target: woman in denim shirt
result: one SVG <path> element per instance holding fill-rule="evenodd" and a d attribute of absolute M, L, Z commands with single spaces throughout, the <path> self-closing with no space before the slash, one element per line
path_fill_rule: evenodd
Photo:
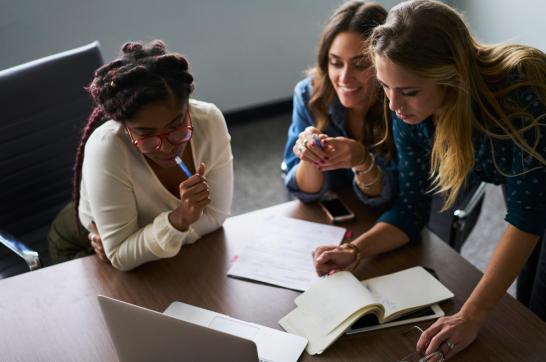
<path fill-rule="evenodd" d="M 292 194 L 304 202 L 316 201 L 329 191 L 348 187 L 352 184 L 358 199 L 373 207 L 383 207 L 391 201 L 395 187 L 393 173 L 393 149 L 391 135 L 387 130 L 388 125 L 383 118 L 383 96 L 374 78 L 374 70 L 367 56 L 361 54 L 362 46 L 376 26 L 384 22 L 387 12 L 382 6 L 352 0 L 337 9 L 327 23 L 320 42 L 318 54 L 318 65 L 310 71 L 310 76 L 299 82 L 295 88 L 292 121 L 285 150 L 284 162 L 287 167 L 285 185 Z"/>
<path fill-rule="evenodd" d="M 416 346 L 418 351 L 428 354 L 440 351 L 447 360 L 471 344 L 512 281 L 521 272 L 518 282 L 518 299 L 546 321 L 546 249 L 542 237 L 546 224 L 546 55 L 538 49 L 519 45 L 483 45 L 473 38 L 460 15 L 446 4 L 430 0 L 415 0 L 402 3 L 391 9 L 385 24 L 376 28 L 371 37 L 370 51 L 377 71 L 377 78 L 388 98 L 393 120 L 393 135 L 398 153 L 399 195 L 392 208 L 381 216 L 378 223 L 351 243 L 358 249 L 323 246 L 315 249 L 315 265 L 319 274 L 357 264 L 359 259 L 391 250 L 416 240 L 429 215 L 431 190 L 444 195 L 446 208 L 452 204 L 462 186 L 471 178 L 476 177 L 482 181 L 504 185 L 507 208 L 505 219 L 508 224 L 499 241 L 483 276 L 461 308 L 453 315 L 440 318 L 422 334 Z"/>

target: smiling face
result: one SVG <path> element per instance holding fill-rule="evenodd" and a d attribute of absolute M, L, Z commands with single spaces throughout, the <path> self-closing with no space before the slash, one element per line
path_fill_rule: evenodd
<path fill-rule="evenodd" d="M 363 45 L 363 39 L 359 34 L 352 32 L 340 32 L 334 39 L 330 47 L 328 57 L 328 75 L 342 105 L 347 108 L 356 110 L 363 109 L 368 105 L 375 100 L 374 83 L 374 71 L 369 61 L 362 53 Z"/>
<path fill-rule="evenodd" d="M 133 138 L 139 138 L 169 132 L 181 127 L 189 123 L 188 103 L 179 101 L 176 97 L 170 96 L 168 100 L 152 103 L 141 108 L 130 121 L 126 121 L 126 126 L 130 128 Z M 176 166 L 175 157 L 182 155 L 187 143 L 177 144 L 172 144 L 167 137 L 162 137 L 162 143 L 160 148 L 150 153 L 143 154 L 145 157 L 161 167 L 168 168 Z"/>
<path fill-rule="evenodd" d="M 443 104 L 445 93 L 445 88 L 439 85 L 432 80 L 421 77 L 404 67 L 393 62 L 384 56 L 376 55 L 375 60 L 377 74 L 377 78 L 389 100 L 389 106 L 390 110 L 396 112 L 396 115 L 406 123 L 411 124 L 418 124 L 437 112 Z"/>

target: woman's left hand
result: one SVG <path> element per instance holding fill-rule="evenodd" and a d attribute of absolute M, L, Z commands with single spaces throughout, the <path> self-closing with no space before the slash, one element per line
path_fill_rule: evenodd
<path fill-rule="evenodd" d="M 91 232 L 89 232 L 88 237 L 90 241 L 95 253 L 99 259 L 101 261 L 105 263 L 109 264 L 110 262 L 105 253 L 103 246 L 102 240 L 100 236 L 96 226 L 94 222 L 92 222 L 91 227 Z"/>
<path fill-rule="evenodd" d="M 325 149 L 328 148 L 329 159 L 319 167 L 321 171 L 326 171 L 344 168 L 350 168 L 362 163 L 368 158 L 368 152 L 366 147 L 357 141 L 346 137 L 329 137 L 322 140 Z"/>
<path fill-rule="evenodd" d="M 440 318 L 422 333 L 417 343 L 417 351 L 427 355 L 436 351 L 441 351 L 446 360 L 452 357 L 469 346 L 476 338 L 481 327 L 485 321 L 485 318 L 478 319 L 465 315 L 460 311 L 453 315 Z"/>

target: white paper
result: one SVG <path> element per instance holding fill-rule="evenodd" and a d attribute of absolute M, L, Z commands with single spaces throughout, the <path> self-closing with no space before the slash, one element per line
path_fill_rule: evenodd
<path fill-rule="evenodd" d="M 255 226 L 254 233 L 254 239 L 245 246 L 228 272 L 228 275 L 238 277 L 255 280 L 296 290 L 303 291 L 307 290 L 314 281 L 318 280 L 313 264 L 312 253 L 315 248 L 322 245 L 339 245 L 345 233 L 345 228 L 317 223 L 279 216 L 269 216 L 264 218 L 261 224 Z"/>

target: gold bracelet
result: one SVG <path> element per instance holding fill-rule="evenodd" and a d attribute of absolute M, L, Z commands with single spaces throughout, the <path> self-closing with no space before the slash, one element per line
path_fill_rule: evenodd
<path fill-rule="evenodd" d="M 378 172 L 377 176 L 370 182 L 366 184 L 360 182 L 358 178 L 356 176 L 355 179 L 356 183 L 358 187 L 362 190 L 368 189 L 379 181 L 382 175 L 382 171 L 380 167 L 377 168 Z"/>
<path fill-rule="evenodd" d="M 370 164 L 365 170 L 361 170 L 357 169 L 357 167 L 358 165 L 354 167 L 352 167 L 352 171 L 356 174 L 354 175 L 365 174 L 366 174 L 370 172 L 373 168 L 375 165 L 375 157 L 373 153 L 369 152 L 369 158 L 371 159 Z M 365 162 L 366 160 L 362 161 Z"/>
<path fill-rule="evenodd" d="M 359 264 L 361 259 L 361 256 L 359 248 L 354 244 L 352 243 L 345 243 L 340 246 L 340 247 L 345 249 L 349 249 L 353 251 L 354 251 L 355 257 L 355 262 L 354 260 L 355 265 L 353 267 L 351 271 L 355 271 Z"/>

